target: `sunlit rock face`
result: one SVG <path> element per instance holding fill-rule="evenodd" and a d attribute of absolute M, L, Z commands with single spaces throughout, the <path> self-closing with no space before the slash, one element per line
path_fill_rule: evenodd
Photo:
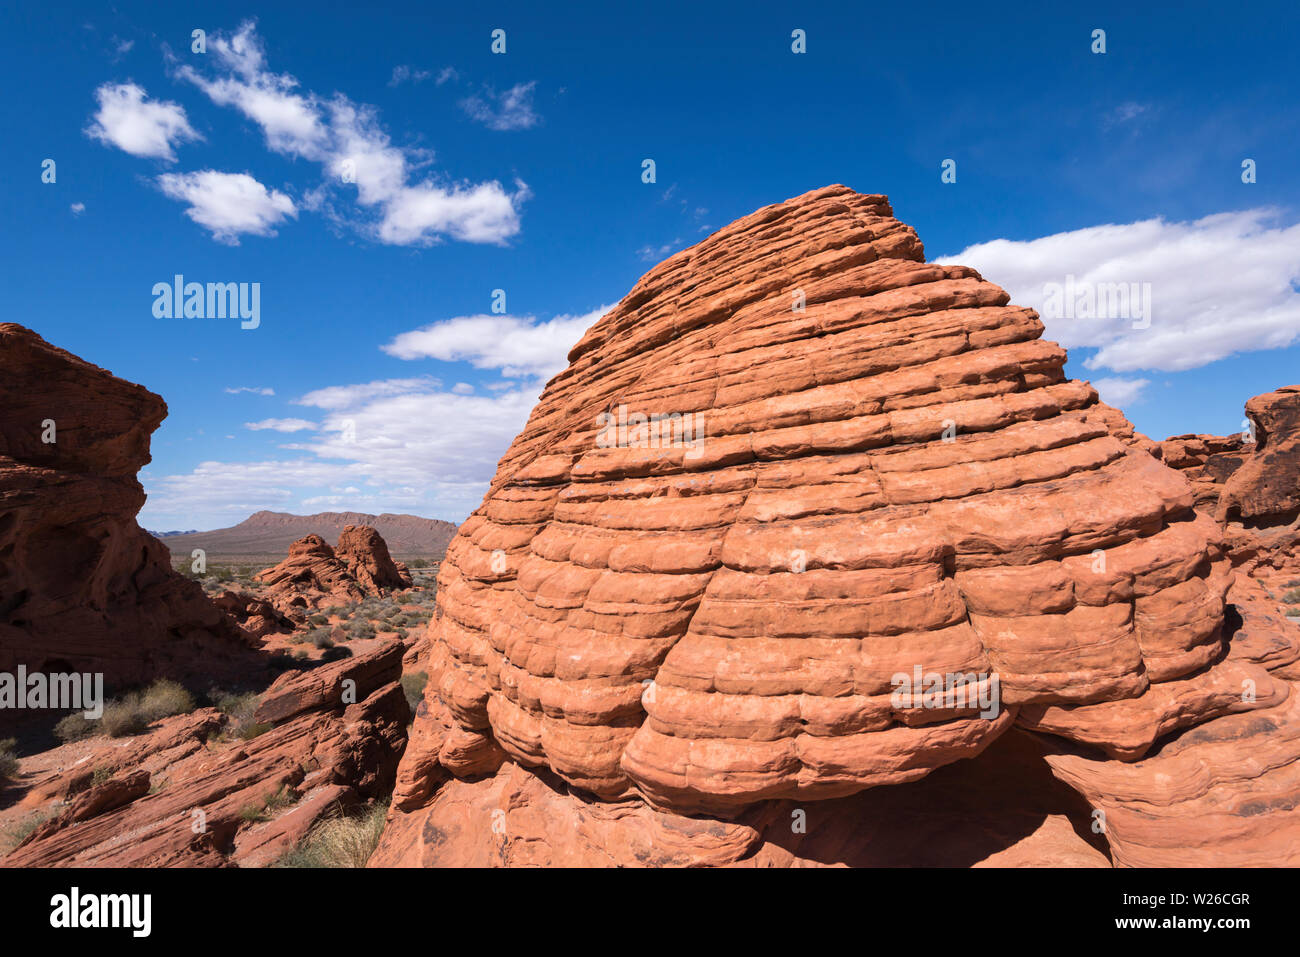
<path fill-rule="evenodd" d="M 833 186 L 757 211 L 655 267 L 570 351 L 570 366 L 549 383 L 526 426 L 502 459 L 484 503 L 462 527 L 441 567 L 432 706 L 449 720 L 436 763 L 455 775 L 495 752 L 607 799 L 635 794 L 664 809 L 723 812 L 773 798 L 832 798 L 921 777 L 937 766 L 979 753 L 1027 705 L 1050 706 L 1053 733 L 1096 740 L 1100 723 L 1088 706 L 1144 697 L 1153 683 L 1176 681 L 1219 658 L 1226 578 L 1213 525 L 1196 518 L 1187 481 L 1114 433 L 1092 387 L 1063 377 L 1064 351 L 1041 338 L 1040 320 L 970 268 L 926 263 L 917 233 L 895 218 L 885 197 Z M 968 675 L 972 683 L 943 707 L 896 691 L 918 668 L 922 675 Z M 997 713 L 981 707 L 998 681 Z"/>

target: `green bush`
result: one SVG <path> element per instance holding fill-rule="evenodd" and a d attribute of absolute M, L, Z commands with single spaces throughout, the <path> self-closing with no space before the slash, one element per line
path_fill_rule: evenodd
<path fill-rule="evenodd" d="M 55 727 L 55 734 L 61 741 L 68 742 L 95 735 L 122 737 L 142 732 L 152 723 L 162 718 L 193 711 L 196 705 L 193 696 L 182 685 L 163 678 L 143 690 L 130 692 L 105 704 L 102 717 L 97 720 L 86 719 L 83 713 L 76 712 L 61 719 Z"/>
<path fill-rule="evenodd" d="M 328 628 L 314 628 L 305 636 L 305 640 L 309 642 L 319 649 L 327 649 L 334 646 L 334 642 L 332 636 L 332 629 Z"/>
<path fill-rule="evenodd" d="M 1283 595 L 1281 600 L 1287 604 L 1300 604 L 1300 588 L 1295 588 Z"/>
<path fill-rule="evenodd" d="M 349 636 L 354 639 L 361 638 L 373 638 L 376 634 L 376 628 L 368 621 L 360 618 L 354 620 L 349 623 L 346 630 Z"/>
<path fill-rule="evenodd" d="M 17 775 L 19 768 L 19 764 L 16 751 L 16 738 L 0 739 L 0 782 L 12 780 Z"/>
<path fill-rule="evenodd" d="M 413 713 L 423 698 L 424 691 L 428 680 L 426 672 L 412 672 L 401 676 L 401 685 Z"/>

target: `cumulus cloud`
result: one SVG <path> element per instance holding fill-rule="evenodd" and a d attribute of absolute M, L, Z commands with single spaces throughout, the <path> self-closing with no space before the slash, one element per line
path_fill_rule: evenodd
<path fill-rule="evenodd" d="M 1284 225 L 1275 211 L 1259 208 L 1213 215 L 1189 222 L 1170 222 L 1163 219 L 1096 226 L 1026 241 L 997 240 L 974 245 L 942 261 L 970 265 L 1009 292 L 1012 302 L 1032 307 L 1042 313 L 1047 335 L 1067 348 L 1096 349 L 1083 363 L 1087 368 L 1126 372 L 1141 370 L 1179 371 L 1195 368 L 1237 353 L 1286 347 L 1300 339 L 1300 224 Z M 1134 315 L 1149 295 L 1150 316 Z"/>
<path fill-rule="evenodd" d="M 408 512 L 459 521 L 478 505 L 499 459 L 524 424 L 538 394 L 538 388 L 517 386 L 488 397 L 441 390 L 431 379 L 396 379 L 321 389 L 297 401 L 328 410 L 309 440 L 282 446 L 282 456 L 257 462 L 207 461 L 190 472 L 157 477 L 141 475 L 149 494 L 142 520 L 155 526 L 216 527 L 241 520 L 260 508 L 308 512 L 323 507 L 379 512 Z"/>
<path fill-rule="evenodd" d="M 262 129 L 268 149 L 321 164 L 328 176 L 326 186 L 311 193 L 310 208 L 328 209 L 328 194 L 336 190 L 355 190 L 356 202 L 372 213 L 359 227 L 382 243 L 401 245 L 429 245 L 445 237 L 475 243 L 501 243 L 520 232 L 519 208 L 531 195 L 526 185 L 517 179 L 512 192 L 495 180 L 478 183 L 416 175 L 430 160 L 428 153 L 395 147 L 379 121 L 377 109 L 336 94 L 328 99 L 300 89 L 297 79 L 287 74 L 276 74 L 267 69 L 264 46 L 252 22 L 244 22 L 232 37 L 218 34 L 208 41 L 218 75 L 209 77 L 188 64 L 177 67 L 177 75 L 197 86 L 216 103 L 237 109 Z"/>
<path fill-rule="evenodd" d="M 447 361 L 467 361 L 477 368 L 498 370 L 501 375 L 511 378 L 546 378 L 562 370 L 567 364 L 567 353 L 581 338 L 588 328 L 613 307 L 606 305 L 583 315 L 562 315 L 541 322 L 530 316 L 486 315 L 461 316 L 437 322 L 419 329 L 400 334 L 382 348 L 389 354 L 402 359 L 432 358 Z"/>
<path fill-rule="evenodd" d="M 499 94 L 490 87 L 485 87 L 481 94 L 472 95 L 461 101 L 461 107 L 470 118 L 496 131 L 506 131 L 531 128 L 540 122 L 533 105 L 535 81 L 518 84 Z"/>
<path fill-rule="evenodd" d="M 106 145 L 114 146 L 134 156 L 160 159 L 175 162 L 174 147 L 188 140 L 201 140 L 202 136 L 191 127 L 183 107 L 173 102 L 149 100 L 145 90 L 136 84 L 128 82 L 119 84 L 105 83 L 94 92 L 99 106 L 91 124 L 85 131 L 86 135 Z"/>
<path fill-rule="evenodd" d="M 270 418 L 255 422 L 245 422 L 245 428 L 254 431 L 272 430 L 278 432 L 289 433 L 307 430 L 314 430 L 318 428 L 317 423 L 299 418 Z"/>
<path fill-rule="evenodd" d="M 239 235 L 275 236 L 275 226 L 287 217 L 297 217 L 297 210 L 292 200 L 282 192 L 268 189 L 250 175 L 204 170 L 191 173 L 159 175 L 157 182 L 163 193 L 169 197 L 190 204 L 185 214 L 212 233 L 215 240 L 237 246 Z"/>

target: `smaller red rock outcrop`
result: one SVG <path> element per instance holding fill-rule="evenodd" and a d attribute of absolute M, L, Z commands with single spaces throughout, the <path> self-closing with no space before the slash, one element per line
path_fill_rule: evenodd
<path fill-rule="evenodd" d="M 1214 517 L 1222 527 L 1232 564 L 1249 573 L 1300 573 L 1300 385 L 1291 385 L 1249 399 L 1244 410 L 1252 425 L 1253 441 L 1242 435 L 1225 436 L 1199 435 L 1175 436 L 1158 444 L 1158 455 L 1171 467 L 1182 470 L 1192 483 L 1198 508 Z"/>
<path fill-rule="evenodd" d="M 339 808 L 382 797 L 391 787 L 405 740 L 410 710 L 400 684 L 402 645 L 394 640 L 355 644 L 358 654 L 304 671 L 285 672 L 262 696 L 253 720 L 271 728 L 246 740 L 222 740 L 228 718 L 211 707 L 160 721 L 149 734 L 129 739 L 76 742 L 22 761 L 19 782 L 23 811 L 57 810 L 1 862 L 0 866 L 258 866 L 268 864 L 293 847 L 319 819 Z"/>
<path fill-rule="evenodd" d="M 287 558 L 277 565 L 259 572 L 257 577 L 267 588 L 265 597 L 275 608 L 291 617 L 299 617 L 303 609 L 312 609 L 331 604 L 346 604 L 411 586 L 412 580 L 406 566 L 393 561 L 382 537 L 373 527 L 349 525 L 344 528 L 336 550 L 316 534 L 308 535 L 293 544 Z"/>
<path fill-rule="evenodd" d="M 412 581 L 409 571 L 403 564 L 400 568 L 392 559 L 385 541 L 375 528 L 363 525 L 348 525 L 342 531 L 335 551 L 336 557 L 345 564 L 349 572 L 367 593 L 378 594 L 387 589 L 398 589 L 411 587 Z"/>

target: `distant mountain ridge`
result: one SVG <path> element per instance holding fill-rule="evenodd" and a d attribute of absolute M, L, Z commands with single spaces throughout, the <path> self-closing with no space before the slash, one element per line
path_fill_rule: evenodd
<path fill-rule="evenodd" d="M 445 521 L 406 514 L 373 514 L 350 512 L 324 512 L 305 516 L 262 510 L 230 528 L 167 535 L 161 539 L 171 551 L 188 554 L 192 549 L 201 548 L 210 555 L 273 555 L 286 554 L 291 543 L 309 534 L 318 534 L 333 546 L 346 525 L 367 525 L 375 528 L 385 540 L 392 555 L 441 557 L 457 529 L 456 525 Z"/>

